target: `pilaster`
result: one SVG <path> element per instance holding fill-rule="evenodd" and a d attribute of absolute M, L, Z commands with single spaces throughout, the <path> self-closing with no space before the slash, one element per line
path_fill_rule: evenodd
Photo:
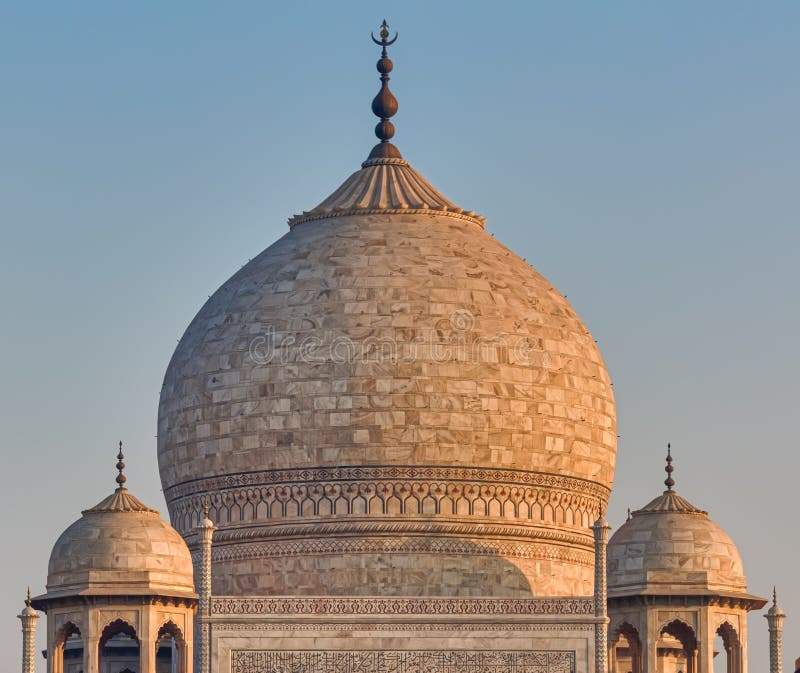
<path fill-rule="evenodd" d="M 608 673 L 608 625 L 609 621 L 607 610 L 607 578 L 606 551 L 610 527 L 602 514 L 596 521 L 592 528 L 594 533 L 595 545 L 594 600 L 594 607 L 595 617 L 599 618 L 595 628 L 595 672 L 600 673 Z"/>
<path fill-rule="evenodd" d="M 210 673 L 210 665 L 211 653 L 210 648 L 211 636 L 210 629 L 211 581 L 212 564 L 211 557 L 213 534 L 216 528 L 210 518 L 207 503 L 204 507 L 204 517 L 197 529 L 200 536 L 200 551 L 198 579 L 199 603 L 197 617 L 197 638 L 196 673 Z"/>

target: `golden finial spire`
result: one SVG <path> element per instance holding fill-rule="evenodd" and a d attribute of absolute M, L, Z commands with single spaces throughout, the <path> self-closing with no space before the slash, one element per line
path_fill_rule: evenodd
<path fill-rule="evenodd" d="M 398 102 L 388 87 L 389 75 L 393 68 L 393 63 L 388 57 L 387 48 L 397 40 L 397 32 L 392 39 L 388 39 L 390 34 L 388 24 L 384 18 L 379 34 L 381 39 L 377 39 L 371 34 L 373 42 L 382 47 L 381 57 L 376 66 L 380 74 L 381 88 L 379 92 L 372 101 L 372 112 L 381 119 L 375 128 L 375 133 L 380 141 L 371 151 L 368 160 L 389 158 L 402 159 L 400 152 L 390 141 L 396 131 L 390 119 L 398 111 Z"/>
<path fill-rule="evenodd" d="M 671 447 L 670 443 L 667 444 L 668 450 L 666 461 L 666 465 L 665 470 L 667 474 L 667 479 L 663 482 L 667 487 L 668 491 L 672 491 L 676 483 L 672 476 L 674 469 L 672 465 L 673 459 L 671 455 Z"/>
<path fill-rule="evenodd" d="M 29 608 L 31 607 L 32 603 L 30 586 L 28 586 L 27 591 L 27 596 L 25 602 L 26 606 Z"/>
<path fill-rule="evenodd" d="M 123 461 L 124 457 L 122 449 L 123 445 L 122 440 L 119 443 L 119 451 L 117 457 L 117 461 L 116 468 L 119 472 L 116 478 L 116 483 L 118 484 L 118 488 L 122 489 L 125 488 L 126 477 L 123 472 L 125 465 Z"/>

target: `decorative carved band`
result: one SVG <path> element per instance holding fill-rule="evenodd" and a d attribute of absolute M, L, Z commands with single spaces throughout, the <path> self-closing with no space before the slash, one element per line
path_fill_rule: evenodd
<path fill-rule="evenodd" d="M 307 539 L 265 541 L 214 547 L 212 555 L 214 563 L 249 559 L 290 557 L 331 554 L 396 553 L 422 553 L 491 556 L 499 556 L 505 558 L 522 558 L 566 562 L 589 567 L 593 566 L 594 558 L 592 552 L 581 552 L 569 547 L 532 542 L 498 541 L 484 538 L 473 541 L 467 539 L 432 537 L 421 537 L 409 539 L 398 539 L 382 537 L 372 538 L 338 538 L 322 537 Z"/>
<path fill-rule="evenodd" d="M 557 544 L 594 550 L 589 530 L 565 530 L 532 524 L 520 525 L 513 522 L 472 523 L 456 519 L 439 518 L 435 519 L 354 518 L 347 520 L 321 520 L 306 522 L 269 522 L 256 526 L 251 525 L 219 530 L 214 537 L 214 547 L 250 542 L 280 539 L 343 536 L 369 537 L 374 536 L 442 536 L 462 538 L 499 539 L 513 539 L 526 543 L 547 541 Z M 190 542 L 190 549 L 197 548 L 197 535 L 186 537 Z"/>
<path fill-rule="evenodd" d="M 320 650 L 272 651 L 232 650 L 231 655 L 232 673 L 370 673 L 501 673 L 575 673 L 575 651 L 449 650 Z"/>
<path fill-rule="evenodd" d="M 443 216 L 471 222 L 485 229 L 485 222 L 480 216 L 470 215 L 466 212 L 459 212 L 447 210 L 437 210 L 422 208 L 388 208 L 384 209 L 351 209 L 338 212 L 326 212 L 314 215 L 298 215 L 288 219 L 288 223 L 290 228 L 306 222 L 322 220 L 345 216 L 380 215 L 418 215 L 416 214 Z"/>
<path fill-rule="evenodd" d="M 185 483 L 165 490 L 172 524 L 186 535 L 199 523 L 204 502 L 209 502 L 211 519 L 221 526 L 251 522 L 295 522 L 299 520 L 364 517 L 415 517 L 474 519 L 506 519 L 510 524 L 522 522 L 587 530 L 597 516 L 600 503 L 608 500 L 609 491 L 600 485 L 575 478 L 534 472 L 472 468 L 377 466 L 277 470 L 227 475 Z"/>
<path fill-rule="evenodd" d="M 543 486 L 585 493 L 600 499 L 608 499 L 611 491 L 607 487 L 592 481 L 550 473 L 533 471 L 455 466 L 403 466 L 399 465 L 377 466 L 341 466 L 279 469 L 232 473 L 182 482 L 164 490 L 165 497 L 169 502 L 185 496 L 230 488 L 272 486 L 293 483 L 375 480 L 465 481 L 498 482 L 528 486 Z"/>
<path fill-rule="evenodd" d="M 321 632 L 330 631 L 340 632 L 345 631 L 363 632 L 376 631 L 392 631 L 413 632 L 418 630 L 423 632 L 434 631 L 461 631 L 465 632 L 484 631 L 502 631 L 506 633 L 510 631 L 556 632 L 562 635 L 566 632 L 594 632 L 595 628 L 594 620 L 585 622 L 576 622 L 573 617 L 568 623 L 524 623 L 516 622 L 512 624 L 502 621 L 491 623 L 444 623 L 428 622 L 417 624 L 386 622 L 376 622 L 371 619 L 367 622 L 342 622 L 328 623 L 289 621 L 278 622 L 272 621 L 257 622 L 249 621 L 215 621 L 214 630 L 216 634 L 234 633 L 245 636 L 249 634 L 267 632 L 273 634 L 283 631 Z"/>
<path fill-rule="evenodd" d="M 214 597 L 210 600 L 212 616 L 258 615 L 263 616 L 307 615 L 315 616 L 360 615 L 538 615 L 564 616 L 571 615 L 593 616 L 593 600 L 588 598 L 421 598 L 367 597 L 361 598 L 325 597 Z"/>

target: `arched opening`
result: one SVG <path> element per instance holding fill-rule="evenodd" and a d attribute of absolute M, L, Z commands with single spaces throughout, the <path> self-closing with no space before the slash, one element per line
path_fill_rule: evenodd
<path fill-rule="evenodd" d="M 642 666 L 642 646 L 638 631 L 630 624 L 626 622 L 619 626 L 612 635 L 611 668 L 612 673 L 643 673 Z"/>
<path fill-rule="evenodd" d="M 114 620 L 103 629 L 99 643 L 99 655 L 98 659 L 99 671 L 106 673 L 122 673 L 126 671 L 133 673 L 140 673 L 140 643 L 135 630 L 131 625 L 122 620 Z"/>
<path fill-rule="evenodd" d="M 674 620 L 662 628 L 657 643 L 658 670 L 662 673 L 698 673 L 698 645 L 695 631 L 687 624 L 679 620 Z"/>
<path fill-rule="evenodd" d="M 158 631 L 156 642 L 156 673 L 185 673 L 187 656 L 185 640 L 181 631 L 172 621 L 168 621 Z"/>
<path fill-rule="evenodd" d="M 727 621 L 721 624 L 716 631 L 716 636 L 714 644 L 714 673 L 738 673 L 742 670 L 741 665 L 741 644 L 735 628 Z"/>
<path fill-rule="evenodd" d="M 67 622 L 57 631 L 52 651 L 53 663 L 52 669 L 53 673 L 82 673 L 84 654 L 83 637 L 78 627 L 73 622 Z"/>
<path fill-rule="evenodd" d="M 66 640 L 63 647 L 63 669 L 64 673 L 83 673 L 83 666 L 84 652 L 83 639 L 79 631 L 70 635 Z"/>

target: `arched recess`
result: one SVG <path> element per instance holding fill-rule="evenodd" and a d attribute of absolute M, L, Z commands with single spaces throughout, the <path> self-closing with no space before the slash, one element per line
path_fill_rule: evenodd
<path fill-rule="evenodd" d="M 187 673 L 188 652 L 184 636 L 179 627 L 173 621 L 169 620 L 160 627 L 157 636 L 155 646 L 155 653 L 158 670 L 165 670 L 171 673 Z"/>
<path fill-rule="evenodd" d="M 53 644 L 51 656 L 52 656 L 52 673 L 64 673 L 65 669 L 65 659 L 83 661 L 83 638 L 80 630 L 75 623 L 68 621 L 57 630 Z"/>
<path fill-rule="evenodd" d="M 642 662 L 642 643 L 637 629 L 628 622 L 622 622 L 612 633 L 611 641 L 612 649 L 611 658 L 612 666 L 611 673 L 643 673 Z"/>
<path fill-rule="evenodd" d="M 683 651 L 683 655 L 685 659 L 685 673 L 698 673 L 698 642 L 694 629 L 686 623 L 679 619 L 675 619 L 661 628 L 660 633 L 661 636 L 670 636 L 679 642 Z"/>
<path fill-rule="evenodd" d="M 724 620 L 716 630 L 716 635 L 721 637 L 726 655 L 726 673 L 741 673 L 742 669 L 742 651 L 740 638 L 736 630 L 730 622 Z"/>
<path fill-rule="evenodd" d="M 127 668 L 131 670 L 139 670 L 141 663 L 141 644 L 135 629 L 132 625 L 120 618 L 111 622 L 102 630 L 98 645 L 98 671 L 115 670 L 121 671 Z"/>

